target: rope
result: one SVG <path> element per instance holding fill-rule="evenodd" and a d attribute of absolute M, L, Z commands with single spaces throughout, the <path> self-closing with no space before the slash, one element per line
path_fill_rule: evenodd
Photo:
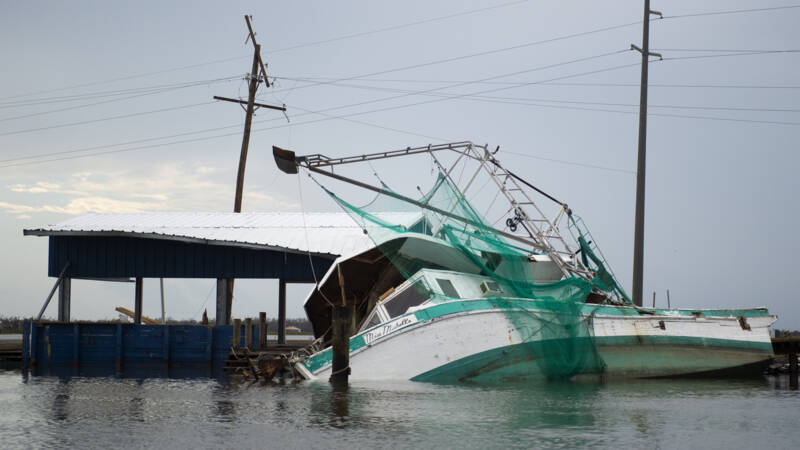
<path fill-rule="evenodd" d="M 337 375 L 346 371 L 347 371 L 348 375 L 350 372 L 350 366 L 348 365 L 347 367 L 331 373 L 331 376 Z"/>
<path fill-rule="evenodd" d="M 315 283 L 315 290 L 320 293 L 324 300 L 333 308 L 333 304 L 319 288 L 319 281 L 316 275 L 312 256 L 309 249 L 310 246 L 308 238 L 308 232 L 305 217 L 305 213 L 300 176 L 297 177 L 298 183 L 298 190 L 301 208 L 301 215 L 303 223 L 304 235 L 306 243 L 306 252 L 308 256 L 311 270 Z"/>

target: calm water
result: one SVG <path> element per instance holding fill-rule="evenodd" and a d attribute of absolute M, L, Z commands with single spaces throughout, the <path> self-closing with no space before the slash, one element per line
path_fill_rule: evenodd
<path fill-rule="evenodd" d="M 800 392 L 788 389 L 788 378 L 768 378 L 756 381 L 663 381 L 611 382 L 604 384 L 566 383 L 490 386 L 444 386 L 416 383 L 354 383 L 345 391 L 335 390 L 326 383 L 309 383 L 261 385 L 223 379 L 145 379 L 34 376 L 26 377 L 19 370 L 0 372 L 0 444 L 4 448 L 43 447 L 85 447 L 346 448 L 532 448 L 536 447 L 699 448 L 796 448 L 800 439 Z"/>

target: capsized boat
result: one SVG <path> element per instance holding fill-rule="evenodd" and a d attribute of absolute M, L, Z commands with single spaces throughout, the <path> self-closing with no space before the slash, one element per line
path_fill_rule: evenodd
<path fill-rule="evenodd" d="M 583 221 L 569 207 L 500 165 L 495 152 L 467 141 L 337 159 L 316 155 L 296 157 L 291 151 L 273 149 L 279 167 L 290 174 L 306 168 L 310 175 L 323 175 L 376 192 L 381 199 L 361 208 L 354 206 L 324 187 L 326 192 L 359 223 L 375 244 L 373 248 L 338 258 L 304 302 L 317 339 L 313 348 L 295 356 L 295 370 L 307 379 L 328 379 L 332 373 L 332 307 L 350 306 L 352 321 L 349 344 L 350 379 L 357 380 L 406 380 L 436 382 L 488 382 L 535 379 L 630 378 L 696 376 L 759 375 L 773 354 L 768 328 L 777 319 L 764 308 L 738 309 L 656 309 L 634 305 L 620 286 Z M 439 176 L 430 191 L 418 198 L 403 196 L 384 185 L 374 186 L 332 172 L 335 165 L 425 153 L 430 155 Z M 479 173 L 489 178 L 510 207 L 504 215 L 506 230 L 495 229 L 464 196 Z M 458 164 L 478 166 L 465 188 L 458 188 L 451 175 Z M 458 155 L 451 168 L 445 168 L 433 154 L 444 150 Z M 542 204 L 533 201 L 537 194 L 555 205 L 555 215 L 548 217 Z"/>

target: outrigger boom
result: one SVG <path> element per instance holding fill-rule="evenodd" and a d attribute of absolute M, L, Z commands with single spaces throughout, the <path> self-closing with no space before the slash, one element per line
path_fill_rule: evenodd
<path fill-rule="evenodd" d="M 527 245 L 533 250 L 547 253 L 566 277 L 577 277 L 590 281 L 598 274 L 578 255 L 582 250 L 580 242 L 570 245 L 560 230 L 560 226 L 565 225 L 572 230 L 579 227 L 572 217 L 572 211 L 567 205 L 504 168 L 495 156 L 499 148 L 492 152 L 487 145 L 477 145 L 467 141 L 425 146 L 336 158 L 331 158 L 321 154 L 298 156 L 292 151 L 273 146 L 273 154 L 277 165 L 284 173 L 295 174 L 301 168 L 406 202 L 473 226 L 486 227 L 486 224 L 478 224 L 469 219 L 385 189 L 352 179 L 333 172 L 333 166 L 445 151 L 455 152 L 460 156 L 449 170 L 445 169 L 433 155 L 434 162 L 451 183 L 456 184 L 450 176 L 454 167 L 465 157 L 477 162 L 490 177 L 504 195 L 511 206 L 510 211 L 514 214 L 505 221 L 510 232 L 490 228 L 500 236 Z M 524 189 L 531 189 L 560 206 L 553 218 L 548 218 Z M 527 236 L 513 234 L 519 224 Z M 623 294 L 616 300 L 623 300 Z"/>

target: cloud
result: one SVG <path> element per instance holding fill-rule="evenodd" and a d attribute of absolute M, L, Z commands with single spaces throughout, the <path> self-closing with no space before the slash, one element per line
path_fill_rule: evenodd
<path fill-rule="evenodd" d="M 50 183 L 46 182 L 40 181 L 32 185 L 17 184 L 15 185 L 9 186 L 9 189 L 14 192 L 27 193 L 42 193 L 54 191 L 58 190 L 61 187 L 57 184 Z"/>
<path fill-rule="evenodd" d="M 65 206 L 55 205 L 40 205 L 34 206 L 18 204 L 14 204 L 6 202 L 0 202 L 0 209 L 4 210 L 19 217 L 24 215 L 29 217 L 28 213 L 45 212 L 73 215 L 85 214 L 89 212 L 106 213 L 133 213 L 163 210 L 163 205 L 156 203 L 150 203 L 120 200 L 102 197 L 82 197 L 69 201 Z"/>
<path fill-rule="evenodd" d="M 75 215 L 89 212 L 112 213 L 132 213 L 152 211 L 213 211 L 222 209 L 227 211 L 233 200 L 233 183 L 223 183 L 217 180 L 229 178 L 219 174 L 217 168 L 180 163 L 157 164 L 144 175 L 123 170 L 97 173 L 84 171 L 71 174 L 57 180 L 15 184 L 7 187 L 10 191 L 23 195 L 22 199 L 14 202 L 0 202 L 0 210 L 17 216 L 45 212 Z M 247 210 L 278 210 L 297 209 L 300 205 L 257 190 L 245 192 L 244 198 Z M 36 200 L 23 196 L 37 194 Z"/>

